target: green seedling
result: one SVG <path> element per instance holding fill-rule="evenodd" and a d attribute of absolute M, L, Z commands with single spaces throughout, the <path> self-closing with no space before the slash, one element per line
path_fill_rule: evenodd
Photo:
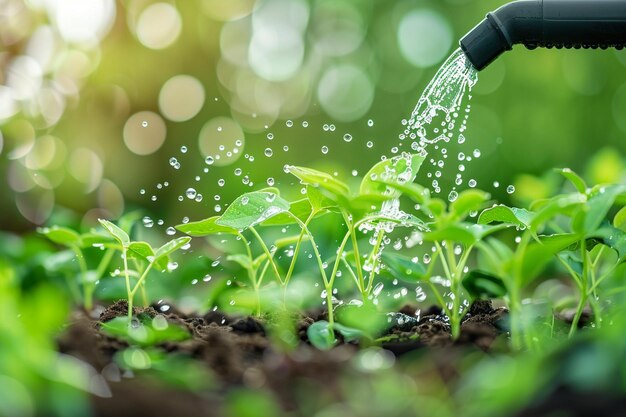
<path fill-rule="evenodd" d="M 115 249 L 113 241 L 106 236 L 93 232 L 81 234 L 71 229 L 65 227 L 53 226 L 54 227 L 40 229 L 39 232 L 55 243 L 69 248 L 74 255 L 78 262 L 80 271 L 79 278 L 79 283 L 82 288 L 82 302 L 85 310 L 90 311 L 93 307 L 93 294 L 96 284 L 106 271 L 112 259 Z M 96 268 L 92 269 L 89 268 L 83 251 L 90 248 L 98 248 L 105 251 Z M 80 290 L 77 286 L 75 280 L 67 275 L 67 284 L 75 299 L 80 298 Z"/>
<path fill-rule="evenodd" d="M 530 285 L 539 275 L 541 271 L 555 256 L 571 276 L 579 293 L 575 315 L 570 328 L 570 337 L 576 329 L 585 305 L 589 303 L 594 313 L 596 324 L 601 325 L 602 313 L 598 303 L 598 293 L 600 284 L 607 279 L 624 259 L 626 252 L 626 238 L 621 226 L 623 211 L 617 212 L 612 225 L 607 222 L 608 211 L 625 195 L 626 187 L 619 185 L 589 188 L 581 178 L 569 169 L 559 171 L 575 188 L 576 192 L 558 195 L 550 199 L 536 202 L 531 206 L 532 211 L 500 205 L 484 210 L 477 221 L 481 224 L 498 223 L 516 228 L 521 232 L 517 239 L 514 251 L 499 240 L 489 239 L 478 244 L 482 256 L 482 266 L 488 272 L 479 278 L 484 283 L 493 287 L 501 285 L 505 288 L 511 314 L 511 334 L 514 347 L 521 348 L 524 342 L 528 348 L 534 343 L 524 334 L 520 320 L 522 290 Z M 615 258 L 611 252 L 618 253 Z M 485 281 L 485 275 L 491 277 Z"/>
<path fill-rule="evenodd" d="M 141 288 L 144 305 L 147 306 L 147 297 L 145 289 L 145 281 L 149 273 L 152 269 L 156 269 L 162 272 L 170 270 L 169 256 L 173 253 L 187 245 L 192 238 L 186 237 L 181 237 L 171 240 L 155 250 L 147 242 L 135 242 L 131 241 L 129 235 L 119 227 L 107 220 L 99 219 L 100 223 L 104 228 L 115 240 L 122 255 L 123 267 L 123 272 L 125 280 L 128 304 L 128 320 L 132 320 L 134 297 Z M 129 267 L 128 262 L 131 258 L 141 260 L 136 264 L 137 269 L 133 271 Z M 131 286 L 131 275 L 136 276 L 137 282 Z"/>

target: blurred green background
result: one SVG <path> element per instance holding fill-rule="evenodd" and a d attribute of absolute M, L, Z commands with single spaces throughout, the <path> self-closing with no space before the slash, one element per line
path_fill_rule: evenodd
<path fill-rule="evenodd" d="M 506 2 L 499 0 L 199 0 L 195 1 L 107 0 L 6 0 L 0 4 L 0 135 L 0 229 L 22 231 L 43 223 L 73 221 L 90 226 L 97 217 L 118 218 L 123 212 L 139 207 L 155 222 L 155 229 L 180 223 L 185 216 L 195 219 L 218 213 L 242 191 L 273 184 L 294 195 L 301 189 L 283 170 L 284 164 L 307 165 L 336 171 L 346 178 L 361 175 L 394 145 L 419 96 L 446 57 L 457 48 L 458 40 L 490 11 Z M 480 73 L 474 93 L 464 153 L 480 148 L 481 156 L 468 164 L 463 178 L 471 178 L 501 201 L 507 202 L 506 186 L 523 173 L 538 174 L 556 165 L 580 170 L 597 150 L 609 147 L 623 154 L 626 150 L 626 52 L 591 50 L 527 50 L 518 46 Z M 440 181 L 444 195 L 450 190 L 458 166 L 448 163 Z"/>

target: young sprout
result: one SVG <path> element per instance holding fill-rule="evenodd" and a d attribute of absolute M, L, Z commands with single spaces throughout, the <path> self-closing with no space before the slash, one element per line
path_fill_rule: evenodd
<path fill-rule="evenodd" d="M 187 237 L 182 237 L 176 238 L 164 244 L 155 251 L 147 242 L 135 242 L 131 241 L 128 234 L 119 227 L 109 221 L 103 219 L 99 219 L 100 223 L 111 236 L 117 241 L 121 248 L 128 304 L 128 319 L 132 319 L 133 309 L 134 297 L 139 289 L 145 291 L 144 284 L 149 272 L 154 268 L 162 271 L 168 271 L 169 260 L 169 256 L 176 251 L 188 244 L 191 238 Z M 138 276 L 137 282 L 132 285 L 130 280 L 131 272 L 128 265 L 128 259 L 132 257 L 137 257 L 148 262 L 141 272 L 137 270 Z M 146 304 L 147 300 L 144 291 L 144 304 Z"/>
<path fill-rule="evenodd" d="M 96 284 L 103 275 L 111 262 L 115 249 L 112 244 L 113 242 L 105 236 L 92 232 L 80 234 L 73 230 L 65 227 L 53 226 L 54 227 L 40 229 L 39 232 L 44 235 L 53 242 L 67 247 L 74 253 L 79 265 L 80 273 L 79 277 L 79 282 L 82 287 L 83 306 L 86 311 L 90 311 L 93 307 L 93 295 Z M 95 247 L 104 250 L 106 247 L 106 252 L 101 258 L 95 269 L 90 269 L 85 258 L 84 250 Z M 76 288 L 76 281 L 69 279 L 68 286 L 72 292 L 77 293 L 80 291 Z"/>

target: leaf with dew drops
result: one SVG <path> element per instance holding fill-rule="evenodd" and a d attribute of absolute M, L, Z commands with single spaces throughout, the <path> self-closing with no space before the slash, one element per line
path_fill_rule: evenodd
<path fill-rule="evenodd" d="M 128 246 L 130 242 L 130 238 L 126 232 L 116 225 L 109 221 L 104 219 L 98 219 L 101 225 L 124 247 Z"/>
<path fill-rule="evenodd" d="M 221 216 L 214 216 L 203 220 L 181 224 L 175 226 L 176 229 L 193 237 L 200 237 L 223 233 L 228 234 L 237 235 L 238 233 L 237 229 L 217 224 L 217 221 Z"/>
<path fill-rule="evenodd" d="M 276 194 L 269 192 L 261 192 L 257 191 L 244 194 L 239 197 L 229 206 L 221 217 L 216 220 L 216 224 L 233 228 L 237 230 L 243 230 L 253 226 L 281 213 L 287 212 L 290 207 L 290 203 Z"/>
<path fill-rule="evenodd" d="M 345 199 L 350 193 L 349 186 L 327 173 L 313 169 L 304 167 L 293 166 L 289 166 L 287 171 L 296 177 L 304 184 L 310 185 L 317 188 L 323 189 L 329 192 L 332 196 L 337 197 L 339 202 Z"/>
<path fill-rule="evenodd" d="M 526 210 L 514 207 L 510 207 L 503 205 L 498 205 L 486 209 L 482 211 L 478 218 L 478 224 L 482 224 L 501 223 L 513 225 L 519 227 L 527 227 L 532 219 L 533 213 Z"/>
<path fill-rule="evenodd" d="M 395 252 L 383 251 L 381 258 L 387 272 L 393 277 L 406 282 L 406 281 L 414 283 L 425 278 L 426 276 L 426 269 L 422 263 L 415 262 L 410 258 Z"/>
<path fill-rule="evenodd" d="M 65 227 L 53 226 L 54 227 L 39 229 L 40 233 L 44 235 L 53 242 L 59 244 L 66 246 L 81 246 L 81 239 L 79 234 L 73 230 Z"/>
<path fill-rule="evenodd" d="M 463 220 L 471 211 L 477 211 L 485 206 L 485 203 L 490 199 L 490 194 L 481 190 L 464 190 L 458 194 L 458 196 L 449 206 L 449 210 L 457 220 Z"/>
<path fill-rule="evenodd" d="M 586 194 L 587 186 L 584 180 L 577 174 L 569 168 L 563 168 L 561 169 L 556 169 L 556 171 L 568 180 L 581 194 Z"/>
<path fill-rule="evenodd" d="M 164 244 L 155 251 L 155 256 L 156 260 L 166 257 L 186 245 L 190 242 L 191 238 L 186 236 L 184 237 L 180 237 L 172 240 Z"/>
<path fill-rule="evenodd" d="M 142 259 L 149 260 L 155 257 L 155 253 L 152 247 L 146 242 L 140 241 L 135 242 L 131 242 L 128 247 L 128 252 L 129 256 L 134 257 L 138 257 Z"/>
<path fill-rule="evenodd" d="M 304 223 L 312 212 L 312 208 L 311 204 L 307 198 L 296 200 L 297 201 L 290 202 L 290 208 L 288 213 L 284 212 L 265 220 L 260 224 L 263 226 L 267 226 L 290 225 L 298 222 L 293 218 L 295 217 Z M 324 212 L 319 212 L 316 217 L 326 213 Z"/>
<path fill-rule="evenodd" d="M 360 194 L 381 194 L 391 198 L 398 198 L 401 194 L 398 190 L 388 186 L 380 182 L 381 180 L 402 185 L 409 184 L 413 182 L 422 164 L 426 157 L 426 153 L 418 154 L 411 154 L 404 152 L 401 155 L 383 160 L 374 165 L 367 173 L 362 180 L 360 187 Z"/>

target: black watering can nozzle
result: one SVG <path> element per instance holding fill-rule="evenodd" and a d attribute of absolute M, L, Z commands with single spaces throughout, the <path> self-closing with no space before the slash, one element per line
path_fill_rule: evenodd
<path fill-rule="evenodd" d="M 614 47 L 620 49 L 626 46 L 626 0 L 520 0 L 506 4 L 495 11 L 488 13 L 487 17 L 461 39 L 460 44 L 468 59 L 477 70 L 481 70 L 504 52 L 512 49 L 513 44 L 523 44 L 531 50 L 538 47 L 557 48 L 603 48 Z"/>

